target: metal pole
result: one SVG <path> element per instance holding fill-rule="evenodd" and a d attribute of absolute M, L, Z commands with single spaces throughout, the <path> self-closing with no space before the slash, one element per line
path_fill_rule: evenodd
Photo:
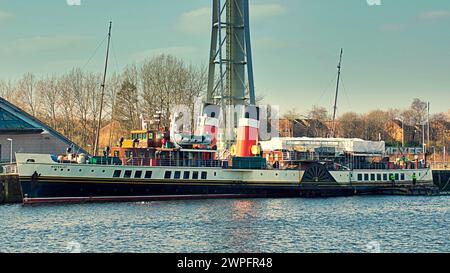
<path fill-rule="evenodd" d="M 423 143 L 422 147 L 423 145 L 424 158 L 425 160 L 426 153 L 427 151 L 426 150 L 425 135 L 425 123 L 423 123 L 422 126 L 422 145 Z"/>
<path fill-rule="evenodd" d="M 406 147 L 405 146 L 405 133 L 404 126 L 404 122 L 402 119 L 402 148 Z"/>
<path fill-rule="evenodd" d="M 428 126 L 427 135 L 427 145 L 430 146 L 430 103 L 429 101 L 427 107 L 428 111 L 427 122 Z"/>
<path fill-rule="evenodd" d="M 445 144 L 443 149 L 444 153 L 443 158 L 444 164 L 445 166 L 447 162 L 446 161 L 446 148 Z"/>
<path fill-rule="evenodd" d="M 108 37 L 108 41 L 106 57 L 104 73 L 103 78 L 101 97 L 100 107 L 98 124 L 97 129 L 94 152 L 94 156 L 98 156 L 99 144 L 101 122 L 102 120 L 103 102 L 105 93 L 105 89 L 107 73 L 109 55 L 109 51 L 110 45 L 111 36 L 112 22 L 110 22 L 109 27 Z"/>
<path fill-rule="evenodd" d="M 336 120 L 337 108 L 339 92 L 339 88 L 341 72 L 342 63 L 343 49 L 344 48 L 341 48 L 339 65 L 338 66 L 338 73 L 336 91 L 334 108 L 333 117 L 332 137 L 335 138 L 336 136 Z"/>
<path fill-rule="evenodd" d="M 14 163 L 13 162 L 13 141 L 11 138 L 10 143 L 11 141 L 10 150 L 10 164 Z"/>
<path fill-rule="evenodd" d="M 436 161 L 436 148 L 437 147 L 433 146 L 433 162 L 435 165 Z"/>

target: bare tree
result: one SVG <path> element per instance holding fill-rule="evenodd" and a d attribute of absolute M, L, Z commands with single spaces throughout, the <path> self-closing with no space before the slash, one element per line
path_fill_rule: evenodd
<path fill-rule="evenodd" d="M 130 130 L 137 129 L 139 122 L 138 106 L 139 98 L 137 88 L 135 84 L 131 82 L 130 78 L 126 78 L 122 84 L 121 89 L 118 91 L 116 99 L 116 104 L 114 116 L 124 124 L 124 128 Z"/>
<path fill-rule="evenodd" d="M 365 127 L 365 131 L 364 138 L 368 140 L 378 141 L 381 135 L 381 140 L 387 139 L 386 124 L 392 121 L 393 119 L 389 113 L 385 111 L 379 110 L 375 110 L 365 114 L 363 118 Z"/>
<path fill-rule="evenodd" d="M 61 91 L 61 110 L 62 114 L 60 118 L 62 126 L 61 129 L 64 135 L 71 139 L 78 135 L 77 133 L 78 127 L 78 123 L 75 116 L 77 107 L 76 102 L 75 94 L 73 91 L 73 81 L 76 80 L 76 76 L 74 75 L 74 71 L 62 76 L 58 83 L 59 87 Z M 83 145 L 87 145 L 86 144 L 80 141 Z"/>
<path fill-rule="evenodd" d="M 18 94 L 19 96 L 22 100 L 26 107 L 26 109 L 32 116 L 37 117 L 39 110 L 40 103 L 39 98 L 37 94 L 36 87 L 36 81 L 35 76 L 31 73 L 26 73 L 19 82 L 18 87 Z"/>
<path fill-rule="evenodd" d="M 359 115 L 355 113 L 351 112 L 342 115 L 339 119 L 339 134 L 341 137 L 348 138 L 364 138 L 365 124 L 363 118 Z"/>
<path fill-rule="evenodd" d="M 301 114 L 297 112 L 298 111 L 294 108 L 295 109 L 288 110 L 283 116 L 284 119 L 291 120 L 291 121 L 294 120 L 299 119 L 301 116 Z"/>
<path fill-rule="evenodd" d="M 141 69 L 142 96 L 144 104 L 144 109 L 147 115 L 152 115 L 157 111 L 162 111 L 162 124 L 167 128 L 170 124 L 171 111 L 175 105 L 184 105 L 189 107 L 193 113 L 196 101 L 204 95 L 207 81 L 207 74 L 206 68 L 190 65 L 186 65 L 182 60 L 170 55 L 160 55 L 145 62 Z"/>
<path fill-rule="evenodd" d="M 431 135 L 430 137 L 433 143 L 431 144 L 440 147 L 448 146 L 448 145 L 450 141 L 450 136 L 448 132 L 450 128 L 450 118 L 444 113 L 439 113 L 433 115 L 430 120 L 431 126 Z"/>
<path fill-rule="evenodd" d="M 9 81 L 0 80 L 0 97 L 1 97 L 11 102 L 16 103 L 18 102 L 18 99 L 16 95 L 16 89 L 17 89 L 13 82 Z"/>
<path fill-rule="evenodd" d="M 38 81 L 36 88 L 41 99 L 42 103 L 43 118 L 50 124 L 50 126 L 56 129 L 59 127 L 58 121 L 58 117 L 60 114 L 60 109 L 62 96 L 61 95 L 61 90 L 59 87 L 57 78 L 54 76 Z"/>
<path fill-rule="evenodd" d="M 330 119 L 330 116 L 328 111 L 326 108 L 317 106 L 315 105 L 308 113 L 309 118 L 312 119 L 318 120 L 322 122 L 324 122 Z"/>
<path fill-rule="evenodd" d="M 427 119 L 427 112 L 428 106 L 427 102 L 421 101 L 420 99 L 416 98 L 411 105 L 410 109 L 411 113 L 411 119 L 414 123 L 415 126 L 423 124 Z"/>

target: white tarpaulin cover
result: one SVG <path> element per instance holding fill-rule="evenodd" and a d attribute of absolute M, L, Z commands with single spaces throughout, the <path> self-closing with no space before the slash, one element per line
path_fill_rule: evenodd
<path fill-rule="evenodd" d="M 334 148 L 338 152 L 362 153 L 365 154 L 381 154 L 385 153 L 385 142 L 383 141 L 376 142 L 372 141 L 367 141 L 360 139 L 329 138 L 274 138 L 270 141 L 262 141 L 261 145 L 264 151 L 284 150 L 313 151 L 318 148 Z"/>

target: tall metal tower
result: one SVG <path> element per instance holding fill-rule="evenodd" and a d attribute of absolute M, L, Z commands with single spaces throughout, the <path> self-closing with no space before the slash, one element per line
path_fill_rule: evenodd
<path fill-rule="evenodd" d="M 211 44 L 207 98 L 207 103 L 217 105 L 221 107 L 241 105 L 255 105 L 256 101 L 253 78 L 252 53 L 251 46 L 249 16 L 249 0 L 213 0 L 212 40 Z"/>

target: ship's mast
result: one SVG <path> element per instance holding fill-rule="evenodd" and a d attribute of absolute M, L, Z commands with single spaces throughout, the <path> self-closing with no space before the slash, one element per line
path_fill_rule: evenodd
<path fill-rule="evenodd" d="M 103 106 L 104 102 L 105 90 L 107 73 L 109 56 L 110 45 L 111 37 L 112 26 L 112 22 L 110 22 L 109 26 L 108 37 L 108 41 L 106 55 L 106 56 L 103 79 L 101 87 L 101 93 L 100 106 L 99 117 L 97 127 L 97 131 L 95 141 L 94 156 L 98 156 L 99 146 L 100 131 L 101 127 L 102 119 Z"/>
<path fill-rule="evenodd" d="M 336 90 L 335 99 L 333 116 L 332 133 L 332 137 L 335 138 L 336 136 L 336 118 L 338 106 L 339 89 L 340 85 L 340 80 L 342 64 L 343 52 L 343 48 L 341 48 L 340 56 L 340 60 L 337 69 L 338 67 L 338 73 Z"/>

